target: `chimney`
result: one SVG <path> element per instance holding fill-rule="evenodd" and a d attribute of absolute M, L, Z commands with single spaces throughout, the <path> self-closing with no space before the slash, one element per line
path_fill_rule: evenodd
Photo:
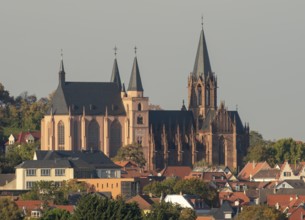
<path fill-rule="evenodd" d="M 152 194 L 153 193 L 149 192 L 149 197 L 152 198 Z"/>
<path fill-rule="evenodd" d="M 256 165 L 254 160 L 253 160 L 252 164 L 253 166 L 253 170 L 255 168 L 255 164 Z"/>
<path fill-rule="evenodd" d="M 290 201 L 294 200 L 293 199 L 292 195 L 291 197 L 290 195 Z"/>
<path fill-rule="evenodd" d="M 180 191 L 180 195 L 183 195 L 182 191 Z"/>

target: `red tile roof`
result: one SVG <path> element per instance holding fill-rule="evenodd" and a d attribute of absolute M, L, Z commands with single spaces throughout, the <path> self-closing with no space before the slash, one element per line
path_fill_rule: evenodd
<path fill-rule="evenodd" d="M 161 171 L 162 176 L 171 177 L 175 176 L 178 177 L 182 178 L 182 179 L 190 174 L 192 170 L 191 167 L 187 166 L 169 166 L 165 168 Z"/>
<path fill-rule="evenodd" d="M 261 170 L 266 169 L 272 169 L 266 161 L 264 162 L 257 162 L 259 163 L 252 162 L 248 162 L 245 166 L 240 172 L 238 175 L 238 178 L 241 180 L 250 180 L 250 175 L 253 176 L 258 172 Z"/>
<path fill-rule="evenodd" d="M 250 201 L 249 197 L 243 192 L 220 192 L 219 195 L 219 199 L 223 201 L 228 201 L 233 205 L 231 206 L 235 206 L 234 202 L 238 200 L 239 200 L 241 206 L 246 205 L 248 205 Z"/>
<path fill-rule="evenodd" d="M 291 214 L 288 219 L 289 220 L 304 220 L 305 218 L 305 208 L 302 206 L 299 207 L 295 209 L 295 210 L 291 212 Z"/>

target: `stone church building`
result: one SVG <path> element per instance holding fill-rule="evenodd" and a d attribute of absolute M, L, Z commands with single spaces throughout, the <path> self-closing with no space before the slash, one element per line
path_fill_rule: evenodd
<path fill-rule="evenodd" d="M 187 107 L 183 104 L 181 111 L 149 110 L 149 98 L 145 97 L 138 64 L 137 57 L 134 58 L 129 84 L 127 90 L 121 82 L 117 59 L 114 60 L 113 68 L 110 82 L 74 82 L 66 81 L 63 59 L 61 59 L 59 75 L 59 82 L 53 98 L 51 107 L 41 121 L 41 150 L 101 150 L 112 159 L 120 148 L 128 144 L 137 143 L 141 145 L 147 162 L 146 168 L 151 170 L 160 169 L 170 165 L 192 165 L 197 161 L 204 160 L 208 163 L 216 165 L 225 165 L 235 169 L 242 164 L 242 159 L 246 152 L 249 145 L 249 126 L 243 125 L 237 111 L 229 111 L 222 102 L 218 108 L 217 101 L 217 79 L 211 68 L 208 51 L 203 29 L 202 28 L 193 70 L 188 77 L 188 102 Z"/>

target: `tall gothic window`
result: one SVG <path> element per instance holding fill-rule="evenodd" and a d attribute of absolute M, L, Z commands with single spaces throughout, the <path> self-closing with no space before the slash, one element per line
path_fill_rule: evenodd
<path fill-rule="evenodd" d="M 88 128 L 88 141 L 87 145 L 88 149 L 97 150 L 99 150 L 100 134 L 100 129 L 98 124 L 96 120 L 93 120 L 89 123 Z"/>
<path fill-rule="evenodd" d="M 73 131 L 74 129 L 73 133 L 74 132 L 73 136 L 74 134 L 74 149 L 76 150 L 80 149 L 79 143 L 78 139 L 79 141 L 78 126 L 78 121 L 74 121 L 73 126 L 74 124 Z"/>
<path fill-rule="evenodd" d="M 138 111 L 141 111 L 142 109 L 141 103 L 139 103 L 138 106 Z"/>
<path fill-rule="evenodd" d="M 219 149 L 218 154 L 219 152 L 219 165 L 225 165 L 225 141 L 222 135 L 219 140 Z"/>
<path fill-rule="evenodd" d="M 205 103 L 206 101 L 206 106 L 209 106 L 210 104 L 210 90 L 209 86 L 207 86 L 206 91 L 206 98 Z"/>
<path fill-rule="evenodd" d="M 197 101 L 198 105 L 202 105 L 202 89 L 200 85 L 197 87 L 197 92 L 198 90 L 197 95 Z"/>
<path fill-rule="evenodd" d="M 59 121 L 58 126 L 58 150 L 64 150 L 65 140 L 65 132 L 64 123 L 61 121 Z"/>
<path fill-rule="evenodd" d="M 110 127 L 110 147 L 109 145 L 110 151 L 110 157 L 114 157 L 117 153 L 122 144 L 122 139 L 121 130 L 122 130 L 120 122 L 117 119 L 113 121 Z"/>

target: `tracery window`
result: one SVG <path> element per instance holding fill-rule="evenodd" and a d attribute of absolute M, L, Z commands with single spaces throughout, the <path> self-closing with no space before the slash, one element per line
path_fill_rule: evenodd
<path fill-rule="evenodd" d="M 64 150 L 65 140 L 65 132 L 64 123 L 61 121 L 59 121 L 58 126 L 58 150 Z"/>
<path fill-rule="evenodd" d="M 100 129 L 98 124 L 96 120 L 92 120 L 89 124 L 88 129 L 88 149 L 99 150 L 100 134 Z"/>
<path fill-rule="evenodd" d="M 137 118 L 137 124 L 143 124 L 143 118 L 140 114 Z"/>

